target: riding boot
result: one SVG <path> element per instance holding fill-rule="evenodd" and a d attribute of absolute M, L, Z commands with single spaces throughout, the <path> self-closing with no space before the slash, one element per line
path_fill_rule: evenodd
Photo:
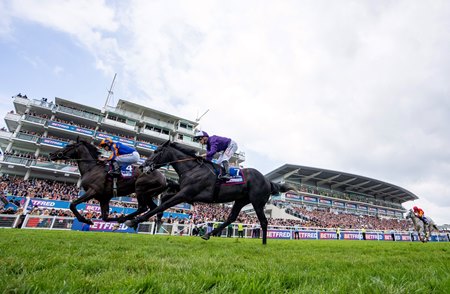
<path fill-rule="evenodd" d="M 111 161 L 111 165 L 112 167 L 110 171 L 109 172 L 109 173 L 112 177 L 117 178 L 121 175 L 120 167 L 119 163 L 118 163 L 115 161 Z"/>
<path fill-rule="evenodd" d="M 228 161 L 224 161 L 222 162 L 223 166 L 223 171 L 221 175 L 219 177 L 220 179 L 229 180 L 231 179 L 231 177 L 229 173 L 229 165 Z"/>

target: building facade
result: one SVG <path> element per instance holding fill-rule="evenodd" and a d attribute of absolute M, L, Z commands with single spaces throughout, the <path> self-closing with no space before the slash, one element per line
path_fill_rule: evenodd
<path fill-rule="evenodd" d="M 48 160 L 48 154 L 62 148 L 78 137 L 96 145 L 104 138 L 109 138 L 134 147 L 140 152 L 142 162 L 155 151 L 158 146 L 168 140 L 181 143 L 202 152 L 202 146 L 198 143 L 193 141 L 195 130 L 198 126 L 197 122 L 166 113 L 124 100 L 119 100 L 116 107 L 107 106 L 103 109 L 99 109 L 61 98 L 55 98 L 53 102 L 45 98 L 39 99 L 30 99 L 25 96 L 19 95 L 13 97 L 14 110 L 6 114 L 5 119 L 7 129 L 0 130 L 0 146 L 5 154 L 0 163 L 0 173 L 28 178 L 50 179 L 66 182 L 74 183 L 80 180 L 77 165 L 70 161 L 52 162 Z M 241 152 L 234 155 L 232 159 L 232 163 L 239 164 L 245 160 L 245 154 Z M 176 177 L 175 173 L 170 170 L 166 170 L 170 177 Z"/>

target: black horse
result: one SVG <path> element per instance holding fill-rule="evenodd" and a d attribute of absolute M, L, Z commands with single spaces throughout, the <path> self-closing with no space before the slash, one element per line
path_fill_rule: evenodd
<path fill-rule="evenodd" d="M 172 197 L 164 201 L 156 208 L 134 219 L 124 222 L 131 227 L 136 227 L 138 223 L 145 221 L 150 217 L 168 208 L 183 202 L 192 203 L 196 202 L 211 203 L 223 203 L 235 201 L 230 214 L 225 222 L 210 232 L 203 236 L 204 240 L 209 240 L 210 235 L 214 235 L 230 224 L 235 221 L 239 213 L 244 206 L 251 203 L 258 217 L 263 233 L 262 243 L 266 245 L 268 221 L 264 213 L 264 207 L 271 195 L 281 192 L 285 192 L 293 189 L 283 184 L 278 184 L 268 181 L 258 170 L 250 168 L 242 169 L 241 172 L 245 180 L 243 184 L 235 185 L 222 184 L 217 178 L 215 171 L 221 167 L 200 157 L 196 156 L 195 151 L 182 145 L 168 141 L 155 151 L 153 155 L 143 164 L 145 170 L 147 166 L 152 171 L 162 166 L 169 164 L 173 167 L 179 176 L 180 191 Z"/>
<path fill-rule="evenodd" d="M 143 173 L 137 168 L 134 169 L 134 176 L 129 179 L 118 179 L 117 186 L 118 195 L 128 195 L 135 192 L 138 203 L 138 207 L 136 211 L 130 214 L 116 218 L 109 218 L 109 202 L 113 197 L 113 182 L 107 173 L 104 162 L 98 161 L 99 152 L 96 146 L 77 138 L 77 142 L 66 146 L 61 150 L 50 154 L 50 160 L 57 160 L 65 159 L 77 161 L 81 176 L 81 185 L 86 193 L 70 203 L 70 208 L 80 222 L 90 224 L 94 223 L 90 220 L 85 218 L 77 211 L 76 206 L 91 199 L 97 199 L 100 203 L 102 220 L 106 222 L 111 221 L 116 221 L 122 223 L 146 211 L 157 207 L 152 198 L 172 187 L 176 190 L 177 184 L 166 179 L 164 175 L 159 171 L 155 171 L 148 173 Z M 158 215 L 158 221 L 160 221 L 162 214 L 162 210 Z M 173 195 L 168 194 L 167 198 Z"/>

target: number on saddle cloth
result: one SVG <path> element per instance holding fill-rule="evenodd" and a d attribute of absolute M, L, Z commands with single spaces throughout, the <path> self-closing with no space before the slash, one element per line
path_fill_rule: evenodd
<path fill-rule="evenodd" d="M 123 178 L 129 178 L 133 176 L 133 166 L 131 165 L 121 165 L 121 174 Z"/>
<path fill-rule="evenodd" d="M 229 173 L 231 177 L 232 178 L 228 180 L 224 183 L 229 184 L 241 184 L 245 182 L 245 180 L 241 171 L 241 169 L 233 167 L 230 167 L 229 169 Z"/>

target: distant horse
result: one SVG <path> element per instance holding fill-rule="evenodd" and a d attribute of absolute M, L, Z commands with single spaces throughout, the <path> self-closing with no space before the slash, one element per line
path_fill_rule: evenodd
<path fill-rule="evenodd" d="M 434 222 L 430 217 L 426 217 L 428 224 L 425 225 L 422 220 L 421 220 L 414 214 L 413 210 L 410 209 L 406 215 L 407 220 L 408 218 L 412 220 L 413 224 L 415 230 L 418 234 L 420 241 L 424 242 L 428 242 L 432 232 L 433 230 L 439 231 L 439 230 Z M 423 234 L 424 236 L 421 235 Z"/>
<path fill-rule="evenodd" d="M 91 220 L 87 219 L 80 214 L 76 208 L 77 205 L 93 199 L 100 201 L 102 220 L 106 222 L 111 221 L 116 221 L 122 223 L 146 211 L 157 207 L 152 198 L 155 197 L 170 187 L 175 186 L 175 183 L 169 183 L 161 172 L 155 171 L 148 173 L 141 172 L 138 168 L 134 168 L 134 175 L 129 179 L 118 179 L 117 186 L 118 195 L 128 195 L 135 192 L 138 203 L 138 207 L 136 211 L 130 214 L 116 218 L 109 218 L 109 202 L 113 197 L 113 182 L 107 173 L 105 163 L 98 161 L 99 152 L 96 146 L 77 138 L 77 142 L 66 146 L 63 149 L 50 154 L 50 160 L 58 160 L 65 159 L 77 161 L 81 179 L 81 185 L 86 193 L 70 203 L 70 209 L 79 221 L 88 224 L 94 224 Z M 162 216 L 162 212 L 158 216 L 159 221 Z"/>
<path fill-rule="evenodd" d="M 258 218 L 263 232 L 262 239 L 263 244 L 266 244 L 268 222 L 264 212 L 264 207 L 269 199 L 270 195 L 291 190 L 287 185 L 273 183 L 266 179 L 260 172 L 255 169 L 249 168 L 240 170 L 245 183 L 240 184 L 219 183 L 215 171 L 221 168 L 217 165 L 200 157 L 196 156 L 195 151 L 182 145 L 168 141 L 155 151 L 153 155 L 143 164 L 144 168 L 148 167 L 151 170 L 170 164 L 175 170 L 179 177 L 180 190 L 177 194 L 163 202 L 156 208 L 134 219 L 124 222 L 130 227 L 137 227 L 138 223 L 145 221 L 150 217 L 168 208 L 184 202 L 191 203 L 197 202 L 210 203 L 225 203 L 235 201 L 231 211 L 226 221 L 210 232 L 205 234 L 202 238 L 208 240 L 210 236 L 220 232 L 231 223 L 235 221 L 239 213 L 244 206 L 251 203 Z"/>

